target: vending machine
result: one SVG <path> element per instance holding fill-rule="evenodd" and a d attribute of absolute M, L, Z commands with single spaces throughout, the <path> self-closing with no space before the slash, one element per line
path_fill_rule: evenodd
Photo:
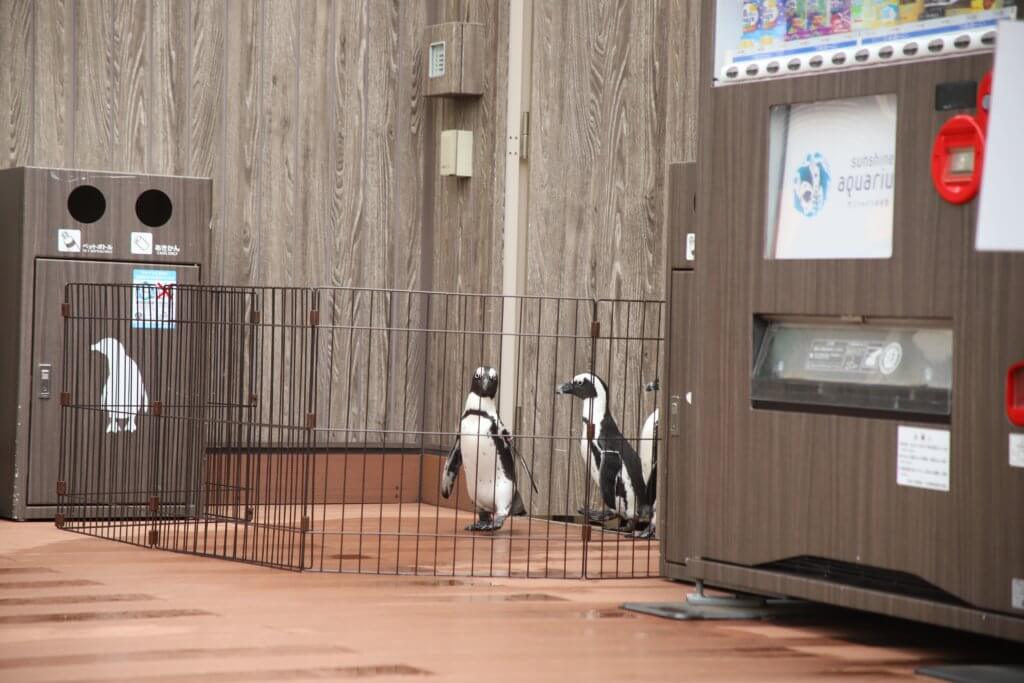
<path fill-rule="evenodd" d="M 1024 641 L 1024 309 L 1016 299 L 1024 287 L 1024 254 L 976 251 L 977 190 L 984 161 L 993 51 L 1004 24 L 1016 27 L 1016 0 L 705 0 L 702 9 L 699 150 L 696 162 L 670 166 L 668 379 L 663 410 L 668 415 L 663 554 L 665 575 L 737 591 L 814 600 Z M 1015 386 L 1020 396 L 1020 421 L 1013 417 Z"/>

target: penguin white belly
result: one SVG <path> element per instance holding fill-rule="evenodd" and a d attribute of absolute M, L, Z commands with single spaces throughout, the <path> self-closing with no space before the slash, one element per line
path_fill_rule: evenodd
<path fill-rule="evenodd" d="M 624 495 L 618 489 L 615 496 L 616 506 L 616 513 L 624 520 L 634 520 L 638 518 L 638 503 L 635 490 L 625 468 L 623 468 L 616 482 L 617 490 L 620 483 L 624 489 Z"/>
<path fill-rule="evenodd" d="M 463 422 L 463 428 L 460 441 L 468 491 L 477 510 L 493 513 L 508 514 L 514 495 L 514 487 L 511 481 L 505 476 L 498 459 L 494 440 L 490 434 L 482 435 L 475 431 L 479 417 L 468 417 Z M 480 431 L 489 431 L 489 423 L 484 422 L 480 427 Z"/>
<path fill-rule="evenodd" d="M 590 450 L 590 442 L 588 442 L 586 435 L 586 429 L 584 429 L 584 434 L 580 442 L 580 451 L 581 457 L 584 467 L 589 465 L 590 475 L 595 484 L 599 486 L 600 478 L 600 473 L 598 459 Z M 594 440 L 596 441 L 597 435 L 595 434 Z"/>
<path fill-rule="evenodd" d="M 655 442 L 655 433 L 658 425 L 659 413 L 657 409 L 649 415 L 644 424 L 642 429 L 638 452 L 641 462 L 642 470 L 645 482 L 649 481 L 654 462 Z"/>

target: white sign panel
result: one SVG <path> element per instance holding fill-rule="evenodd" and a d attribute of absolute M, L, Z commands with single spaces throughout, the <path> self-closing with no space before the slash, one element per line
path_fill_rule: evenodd
<path fill-rule="evenodd" d="M 58 248 L 60 252 L 69 252 L 76 253 L 81 252 L 81 231 L 77 229 L 62 228 L 58 230 Z"/>
<path fill-rule="evenodd" d="M 866 259 L 889 258 L 892 253 L 893 214 L 895 181 L 897 98 L 894 94 L 772 107 L 770 124 L 769 181 L 765 257 L 780 259 Z"/>
<path fill-rule="evenodd" d="M 153 252 L 153 236 L 151 232 L 131 232 L 130 241 L 131 253 L 137 255 L 151 255 Z"/>
<path fill-rule="evenodd" d="M 1020 122 L 1024 119 L 1024 71 L 1020 68 L 1024 61 L 1024 23 L 1007 21 L 999 23 L 980 196 L 975 248 L 980 251 L 1024 251 L 1024 224 L 1020 217 L 1020 161 L 1024 156 L 1024 138 L 1021 134 Z"/>
<path fill-rule="evenodd" d="M 1015 467 L 1024 468 L 1024 433 L 1011 433 L 1009 436 L 1009 465 Z"/>
<path fill-rule="evenodd" d="M 946 430 L 898 426 L 897 472 L 897 481 L 899 485 L 939 491 L 950 491 L 950 432 Z"/>
<path fill-rule="evenodd" d="M 143 269 L 133 269 L 133 300 L 132 327 L 140 329 L 171 329 L 175 328 L 176 294 L 175 289 L 177 272 L 173 270 Z"/>

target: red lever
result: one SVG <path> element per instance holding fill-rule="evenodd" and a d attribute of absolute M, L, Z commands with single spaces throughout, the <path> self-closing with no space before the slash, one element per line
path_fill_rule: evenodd
<path fill-rule="evenodd" d="M 1007 373 L 1006 388 L 1006 413 L 1010 422 L 1019 427 L 1024 427 L 1024 360 L 1010 367 Z"/>

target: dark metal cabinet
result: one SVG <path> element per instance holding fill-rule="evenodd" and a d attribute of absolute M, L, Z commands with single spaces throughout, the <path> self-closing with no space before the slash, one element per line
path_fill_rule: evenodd
<path fill-rule="evenodd" d="M 1006 369 L 1024 358 L 1024 308 L 1014 305 L 1014 292 L 1024 291 L 1024 255 L 978 253 L 973 249 L 976 203 L 956 207 L 943 201 L 932 188 L 929 169 L 932 139 L 953 112 L 935 110 L 937 84 L 979 80 L 993 63 L 990 54 L 713 88 L 708 68 L 701 89 L 697 262 L 692 272 L 674 271 L 670 293 L 669 384 L 665 399 L 693 390 L 692 418 L 681 421 L 693 433 L 667 437 L 667 515 L 660 520 L 665 540 L 664 567 L 667 575 L 745 591 L 794 596 L 1024 640 L 1024 605 L 1014 602 L 1014 590 L 1024 591 L 1024 469 L 1008 464 L 1008 443 L 1012 429 L 1002 405 Z M 773 260 L 764 258 L 770 107 L 779 104 L 819 101 L 889 93 L 898 95 L 892 257 L 873 260 Z M 758 404 L 752 397 L 752 367 L 758 347 L 757 321 L 764 315 L 846 322 L 873 319 L 936 325 L 952 330 L 953 378 L 950 415 L 937 419 L 854 411 L 797 409 Z M 949 491 L 938 492 L 897 484 L 897 439 L 900 426 L 949 430 Z M 705 2 L 703 59 L 711 64 L 714 2 Z M 682 221 L 669 217 L 670 241 L 680 241 Z M 680 202 L 670 201 L 669 212 L 683 211 Z"/>
<path fill-rule="evenodd" d="M 0 344 L 0 445 L 0 515 L 17 519 L 50 519 L 56 511 L 56 492 L 60 442 L 60 402 L 65 353 L 62 308 L 68 283 L 126 283 L 168 280 L 164 284 L 200 283 L 210 244 L 211 183 L 206 179 L 34 168 L 15 168 L 0 171 L 0 232 L 6 244 L 0 252 L 0 284 L 6 293 L 0 306 L 0 324 L 6 328 Z M 128 432 L 116 434 L 121 449 L 132 450 L 128 441 L 142 437 Z M 160 330 L 137 330 L 139 334 L 161 334 Z"/>

